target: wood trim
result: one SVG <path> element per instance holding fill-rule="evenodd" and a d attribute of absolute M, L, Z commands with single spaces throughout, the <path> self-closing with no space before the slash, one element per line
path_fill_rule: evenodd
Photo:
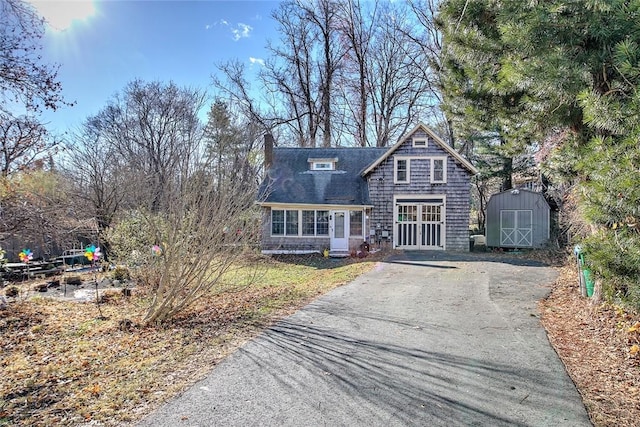
<path fill-rule="evenodd" d="M 447 144 L 425 125 L 421 122 L 412 130 L 406 134 L 375 162 L 363 171 L 361 175 L 364 177 L 379 165 L 392 154 L 408 139 L 418 130 L 422 130 L 433 138 L 434 142 L 447 152 L 465 168 L 472 174 L 475 175 L 480 172 L 467 160 L 455 150 Z"/>

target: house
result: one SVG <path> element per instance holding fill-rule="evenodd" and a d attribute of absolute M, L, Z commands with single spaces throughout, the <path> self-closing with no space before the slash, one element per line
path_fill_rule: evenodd
<path fill-rule="evenodd" d="M 326 248 L 334 255 L 349 254 L 366 241 L 372 244 L 386 242 L 396 249 L 429 249 L 463 251 L 469 251 L 470 177 L 478 172 L 471 164 L 424 125 L 420 124 L 389 148 L 274 148 L 271 136 L 265 137 L 265 178 L 259 190 L 258 202 L 263 211 L 261 245 L 264 253 L 300 253 L 323 252 Z"/>
<path fill-rule="evenodd" d="M 543 246 L 548 242 L 550 235 L 550 207 L 542 193 L 525 189 L 512 189 L 492 195 L 487 204 L 486 221 L 486 243 L 488 247 L 517 248 L 534 248 Z"/>

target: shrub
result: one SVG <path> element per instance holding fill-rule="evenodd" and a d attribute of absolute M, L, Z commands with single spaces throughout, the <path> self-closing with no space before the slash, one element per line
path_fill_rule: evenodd
<path fill-rule="evenodd" d="M 5 295 L 8 297 L 16 297 L 19 295 L 19 291 L 18 287 L 14 286 L 10 286 L 5 289 Z"/>
<path fill-rule="evenodd" d="M 112 275 L 112 279 L 122 281 L 120 282 L 125 282 L 131 280 L 131 275 L 130 270 L 126 267 L 122 266 L 118 266 L 113 270 Z"/>
<path fill-rule="evenodd" d="M 640 236 L 634 229 L 627 227 L 603 229 L 585 239 L 583 244 L 585 251 L 587 264 L 601 279 L 603 295 L 610 300 L 619 300 L 628 304 L 635 308 L 640 310 Z"/>

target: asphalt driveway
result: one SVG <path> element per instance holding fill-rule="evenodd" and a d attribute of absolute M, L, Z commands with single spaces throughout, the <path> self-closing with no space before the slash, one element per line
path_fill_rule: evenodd
<path fill-rule="evenodd" d="M 537 302 L 547 294 L 555 275 L 553 270 L 531 262 L 472 254 L 422 253 L 414 252 L 399 255 L 349 284 L 331 292 L 276 325 L 237 351 L 216 367 L 208 377 L 145 419 L 139 426 L 510 426 L 591 426 L 579 395 L 550 344 L 538 320 Z"/>

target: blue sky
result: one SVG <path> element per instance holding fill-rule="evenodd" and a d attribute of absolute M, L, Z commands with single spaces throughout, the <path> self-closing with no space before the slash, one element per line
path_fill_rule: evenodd
<path fill-rule="evenodd" d="M 208 89 L 216 63 L 236 58 L 255 70 L 266 57 L 265 45 L 268 39 L 277 40 L 276 25 L 271 17 L 271 11 L 277 7 L 277 1 L 222 1 L 88 0 L 30 0 L 51 23 L 44 40 L 45 60 L 60 64 L 58 77 L 63 87 L 63 93 L 67 100 L 76 102 L 75 107 L 64 107 L 55 112 L 46 112 L 43 117 L 53 132 L 61 133 L 78 125 L 88 116 L 97 113 L 115 92 L 120 92 L 132 79 L 172 81 L 180 84 Z M 69 26 L 69 17 L 78 17 Z"/>

